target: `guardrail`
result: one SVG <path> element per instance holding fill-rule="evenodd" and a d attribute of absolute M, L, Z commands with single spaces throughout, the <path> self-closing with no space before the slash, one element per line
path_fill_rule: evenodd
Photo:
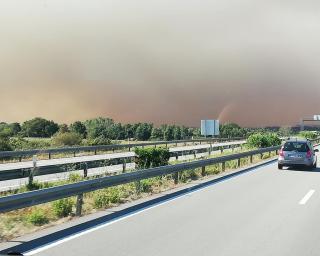
<path fill-rule="evenodd" d="M 144 143 L 122 144 L 107 145 L 91 146 L 67 147 L 62 148 L 42 149 L 29 150 L 15 151 L 0 151 L 0 158 L 19 158 L 19 161 L 22 161 L 22 157 L 44 154 L 48 154 L 48 157 L 50 160 L 53 154 L 64 153 L 71 153 L 75 156 L 76 153 L 83 152 L 94 152 L 95 154 L 99 151 L 113 151 L 127 148 L 131 151 L 131 148 L 149 146 L 165 145 L 166 147 L 170 144 L 189 143 L 196 143 L 209 142 L 207 143 L 230 141 L 243 140 L 244 138 L 237 137 L 239 138 L 210 138 L 204 139 L 182 140 L 166 141 L 148 142 Z"/>
<path fill-rule="evenodd" d="M 272 147 L 249 151 L 248 152 L 240 153 L 208 159 L 195 161 L 184 163 L 153 168 L 112 176 L 82 181 L 82 182 L 33 191 L 4 197 L 0 197 L 0 212 L 6 212 L 36 205 L 49 202 L 56 200 L 73 196 L 78 196 L 76 210 L 77 215 L 81 215 L 83 193 L 85 193 L 105 188 L 128 183 L 158 176 L 178 173 L 179 172 L 202 167 L 203 174 L 206 166 L 222 163 L 222 169 L 225 169 L 225 163 L 236 159 L 240 165 L 240 159 L 249 157 L 251 163 L 254 155 L 260 154 L 262 159 L 262 154 L 265 153 L 279 150 L 280 146 L 275 147 Z"/>
<path fill-rule="evenodd" d="M 87 177 L 88 169 L 92 168 L 99 167 L 99 162 L 108 161 L 115 162 L 123 165 L 123 173 L 126 169 L 126 164 L 134 158 L 134 153 L 127 152 L 128 155 L 119 156 L 111 158 L 107 158 L 105 155 L 101 155 L 101 159 L 97 159 L 97 156 L 90 156 L 90 161 L 87 156 L 86 159 L 79 159 L 71 158 L 72 161 L 69 161 L 65 163 L 55 164 L 49 164 L 45 166 L 37 166 L 36 162 L 32 166 L 26 167 L 17 166 L 15 169 L 11 168 L 7 170 L 0 170 L 0 181 L 25 178 L 32 178 L 35 176 L 39 176 L 44 175 L 53 174 L 70 171 L 70 163 L 72 166 L 71 170 L 84 170 L 84 176 Z M 196 149 L 180 149 L 174 152 L 170 152 L 172 157 L 176 157 L 178 160 L 178 156 L 183 154 L 183 152 L 192 152 L 194 155 L 198 152 L 209 151 L 209 155 L 215 149 L 217 148 L 221 150 L 222 153 L 225 148 L 240 146 L 246 142 L 240 141 L 238 142 L 231 142 L 224 145 L 220 144 L 210 144 L 210 147 L 206 148 Z"/>
<path fill-rule="evenodd" d="M 254 154 L 255 155 L 260 154 L 262 159 L 263 153 L 271 153 L 273 150 L 277 152 L 280 148 L 280 146 L 276 146 L 274 147 L 265 148 L 214 158 L 195 161 L 173 165 L 164 166 L 155 168 L 146 169 L 129 173 L 83 181 L 81 182 L 70 184 L 34 191 L 2 197 L 0 197 L 0 213 L 7 212 L 45 203 L 73 196 L 77 196 L 76 214 L 81 215 L 83 193 L 91 192 L 96 190 L 128 183 L 154 177 L 171 174 L 175 174 L 179 172 L 202 167 L 202 173 L 205 173 L 205 167 L 215 164 L 222 164 L 222 169 L 224 169 L 227 161 L 238 160 L 238 166 L 240 163 L 240 159 L 249 157 L 252 164 Z M 320 138 L 314 140 L 310 140 L 314 143 L 319 143 Z"/>

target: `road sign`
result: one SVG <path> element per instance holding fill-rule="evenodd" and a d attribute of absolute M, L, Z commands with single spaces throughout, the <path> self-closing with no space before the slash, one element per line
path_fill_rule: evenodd
<path fill-rule="evenodd" d="M 219 120 L 201 120 L 201 135 L 206 136 L 216 136 L 220 134 L 219 131 Z"/>

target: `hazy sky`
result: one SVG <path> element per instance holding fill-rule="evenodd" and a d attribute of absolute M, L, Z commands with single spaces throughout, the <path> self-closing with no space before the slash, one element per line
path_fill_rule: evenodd
<path fill-rule="evenodd" d="M 222 121 L 233 121 L 246 126 L 281 125 L 296 124 L 303 115 L 320 114 L 320 2 L 313 0 L 200 0 L 26 0 L 0 0 L 0 121 L 21 121 L 39 116 L 62 122 L 70 122 L 100 116 L 109 116 L 120 122 L 148 121 L 159 123 L 175 123 L 189 125 L 199 125 L 201 118 L 218 118 Z"/>

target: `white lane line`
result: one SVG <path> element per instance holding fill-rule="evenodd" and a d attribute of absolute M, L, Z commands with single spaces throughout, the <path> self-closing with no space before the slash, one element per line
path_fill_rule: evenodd
<path fill-rule="evenodd" d="M 313 194 L 314 194 L 315 190 L 310 190 L 301 200 L 299 203 L 301 205 L 305 205 L 309 199 L 310 199 Z"/>

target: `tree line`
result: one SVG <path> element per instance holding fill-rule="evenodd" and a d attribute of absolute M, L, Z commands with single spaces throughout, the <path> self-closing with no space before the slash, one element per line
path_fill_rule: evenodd
<path fill-rule="evenodd" d="M 116 140 L 135 140 L 140 141 L 157 140 L 181 140 L 201 137 L 200 128 L 165 124 L 157 126 L 151 123 L 142 123 L 124 124 L 116 122 L 110 118 L 99 117 L 83 121 L 76 121 L 70 124 L 59 124 L 51 120 L 38 117 L 21 123 L 0 123 L 0 150 L 16 150 L 21 149 L 44 148 L 56 146 L 91 145 L 104 145 L 109 144 Z M 251 129 L 243 128 L 236 124 L 230 123 L 220 125 L 220 137 L 245 137 L 252 132 Z M 49 140 L 32 140 L 27 138 L 52 138 Z"/>

